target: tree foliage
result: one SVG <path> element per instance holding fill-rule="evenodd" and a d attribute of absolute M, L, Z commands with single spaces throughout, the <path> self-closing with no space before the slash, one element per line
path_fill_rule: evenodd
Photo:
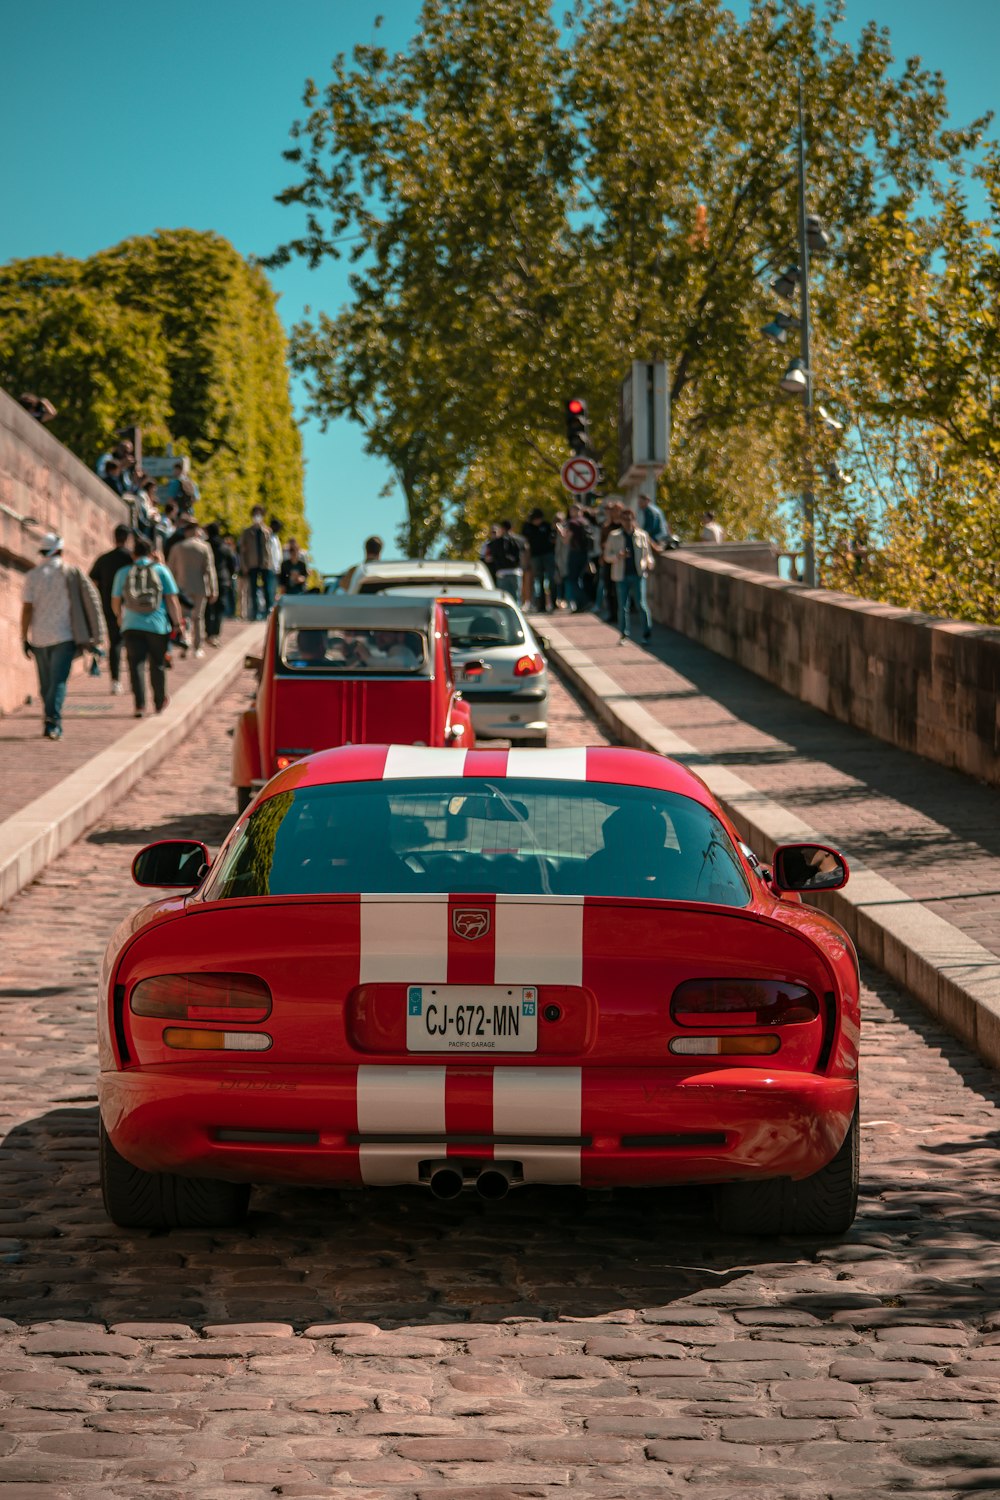
<path fill-rule="evenodd" d="M 853 416 L 882 444 L 904 417 L 917 448 L 935 422 L 942 444 L 991 463 L 992 423 L 969 422 L 970 387 L 981 385 L 989 313 L 975 335 L 940 275 L 949 223 L 957 276 L 982 284 L 962 255 L 982 266 L 956 185 L 987 121 L 950 130 L 943 79 L 913 58 L 896 67 L 887 31 L 869 24 L 853 46 L 840 38 L 841 5 L 753 0 L 742 23 L 718 0 L 579 0 L 560 30 L 547 0 L 425 0 L 417 35 L 399 54 L 373 44 L 336 58 L 325 83 L 310 82 L 288 156 L 296 176 L 280 200 L 304 214 L 303 231 L 274 253 L 274 265 L 299 255 L 315 268 L 346 253 L 353 265 L 349 303 L 295 329 L 292 357 L 306 376 L 313 411 L 324 420 L 346 414 L 363 424 L 369 449 L 392 463 L 408 501 L 404 544 L 418 553 L 449 539 L 466 546 L 488 519 L 533 502 L 561 503 L 556 470 L 565 453 L 561 402 L 571 393 L 587 395 L 600 457 L 615 474 L 617 383 L 633 356 L 668 359 L 673 399 L 673 450 L 664 488 L 671 521 L 683 532 L 709 503 L 737 536 L 779 533 L 782 502 L 803 488 L 811 472 L 861 440 Z M 836 228 L 837 253 L 813 267 L 820 397 L 848 418 L 844 435 L 822 428 L 806 461 L 801 408 L 777 395 L 782 356 L 759 337 L 775 306 L 762 277 L 796 258 L 795 79 L 801 70 L 806 104 L 811 209 Z M 819 548 L 838 557 L 857 519 L 838 489 L 821 490 Z M 922 365 L 930 387 L 898 408 L 901 373 Z"/>
<path fill-rule="evenodd" d="M 244 523 L 257 502 L 304 534 L 302 448 L 289 394 L 285 335 L 277 316 L 275 296 L 262 269 L 246 262 L 226 240 L 215 234 L 180 230 L 133 238 L 83 261 L 54 257 L 15 261 L 0 269 L 0 383 L 17 393 L 24 389 L 44 392 L 60 410 L 51 430 L 86 462 L 93 462 L 120 427 L 136 422 L 142 425 L 146 450 L 154 453 L 172 439 L 178 452 L 189 454 L 203 495 L 202 511 L 234 527 Z"/>

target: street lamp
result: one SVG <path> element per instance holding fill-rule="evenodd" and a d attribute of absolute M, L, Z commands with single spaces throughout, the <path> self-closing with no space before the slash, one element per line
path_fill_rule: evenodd
<path fill-rule="evenodd" d="M 779 383 L 780 389 L 786 394 L 793 396 L 802 396 L 807 392 L 809 384 L 809 372 L 802 358 L 795 358 L 791 362 Z"/>
<path fill-rule="evenodd" d="M 811 485 L 814 417 L 813 408 L 814 381 L 811 360 L 811 332 L 809 290 L 809 260 L 812 253 L 822 253 L 829 248 L 829 237 L 817 216 L 807 214 L 806 191 L 806 166 L 802 75 L 800 67 L 797 80 L 798 128 L 799 243 L 800 345 L 799 373 L 802 379 L 801 393 L 804 409 L 806 434 L 805 457 L 805 484 L 802 495 L 804 543 L 804 581 L 808 587 L 816 587 L 815 544 L 815 500 Z M 792 373 L 790 368 L 782 382 L 782 389 L 788 390 L 786 383 Z"/>
<path fill-rule="evenodd" d="M 770 323 L 764 326 L 761 331 L 764 335 L 780 345 L 786 344 L 790 332 L 799 331 L 799 320 L 789 313 L 778 312 Z"/>
<path fill-rule="evenodd" d="M 844 427 L 820 406 L 814 411 L 814 382 L 811 358 L 811 330 L 809 288 L 810 255 L 826 253 L 830 248 L 830 238 L 819 217 L 806 212 L 806 167 L 802 71 L 799 67 L 797 79 L 797 140 L 799 200 L 798 211 L 798 258 L 770 282 L 771 291 L 790 303 L 798 294 L 799 316 L 779 312 L 761 332 L 780 345 L 786 343 L 790 332 L 799 331 L 800 355 L 791 361 L 778 384 L 783 393 L 802 400 L 805 420 L 804 484 L 801 498 L 804 552 L 804 582 L 810 587 L 816 586 L 815 543 L 815 499 L 812 489 L 814 420 L 816 415 L 831 430 L 840 431 Z M 839 482 L 846 482 L 850 478 L 838 469 Z"/>

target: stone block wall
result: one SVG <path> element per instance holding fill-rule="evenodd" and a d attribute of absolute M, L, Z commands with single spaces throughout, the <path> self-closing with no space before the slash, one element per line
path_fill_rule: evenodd
<path fill-rule="evenodd" d="M 0 391 L 0 715 L 22 705 L 28 696 L 37 696 L 37 679 L 33 662 L 22 655 L 20 632 L 20 613 L 23 574 L 38 561 L 38 539 L 45 531 L 58 531 L 65 539 L 65 559 L 88 569 L 96 556 L 111 546 L 114 526 L 129 519 L 127 506 L 83 463 L 5 392 Z"/>
<path fill-rule="evenodd" d="M 655 618 L 845 723 L 939 763 L 1000 786 L 1000 629 L 949 621 L 791 582 L 681 550 L 661 556 L 650 584 L 650 605 Z"/>

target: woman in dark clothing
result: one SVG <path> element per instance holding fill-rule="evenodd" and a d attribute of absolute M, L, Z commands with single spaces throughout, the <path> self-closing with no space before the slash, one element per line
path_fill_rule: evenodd
<path fill-rule="evenodd" d="M 219 647 L 223 618 L 233 618 L 235 610 L 234 576 L 238 566 L 235 550 L 222 536 L 218 523 L 212 522 L 206 528 L 206 536 L 212 551 L 218 582 L 218 596 L 215 602 L 206 604 L 205 619 L 206 638 L 210 646 Z"/>

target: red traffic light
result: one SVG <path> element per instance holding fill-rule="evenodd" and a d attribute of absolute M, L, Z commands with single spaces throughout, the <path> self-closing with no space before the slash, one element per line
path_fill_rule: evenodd
<path fill-rule="evenodd" d="M 573 415 L 581 415 L 585 409 L 585 403 L 578 398 L 573 398 L 567 401 L 567 411 Z"/>

